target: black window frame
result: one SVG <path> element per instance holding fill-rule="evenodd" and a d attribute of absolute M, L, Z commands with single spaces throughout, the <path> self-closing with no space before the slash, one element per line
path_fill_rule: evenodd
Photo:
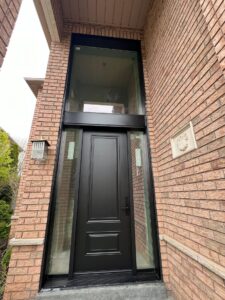
<path fill-rule="evenodd" d="M 120 39 L 116 38 L 98 36 L 92 35 L 74 34 L 72 35 L 71 44 L 69 66 L 69 70 L 67 80 L 65 98 L 65 104 L 63 116 L 63 125 L 66 126 L 103 126 L 112 127 L 129 128 L 144 129 L 146 128 L 145 107 L 145 95 L 144 84 L 143 69 L 141 51 L 141 42 L 137 40 Z M 110 114 L 87 112 L 70 112 L 66 111 L 66 104 L 68 97 L 70 88 L 71 80 L 72 68 L 74 57 L 74 53 L 73 49 L 77 46 L 81 46 L 98 47 L 108 49 L 113 49 L 133 51 L 137 52 L 138 64 L 138 70 L 140 86 L 141 102 L 143 114 L 138 115 L 134 114 Z"/>

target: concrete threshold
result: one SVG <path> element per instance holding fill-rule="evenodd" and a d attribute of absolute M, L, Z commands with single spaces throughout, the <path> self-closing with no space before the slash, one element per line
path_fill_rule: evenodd
<path fill-rule="evenodd" d="M 144 299 L 155 300 L 172 300 L 172 297 L 168 295 L 168 293 L 163 282 L 154 282 L 150 283 L 136 283 L 120 285 L 108 286 L 95 287 L 79 288 L 67 289 L 61 290 L 63 289 L 44 290 L 39 293 L 36 300 L 51 300 L 55 299 L 60 300 L 122 300 L 126 300 L 131 299 L 140 300 Z"/>

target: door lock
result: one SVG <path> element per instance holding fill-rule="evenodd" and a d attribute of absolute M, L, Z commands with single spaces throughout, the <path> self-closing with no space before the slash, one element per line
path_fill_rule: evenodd
<path fill-rule="evenodd" d="M 120 208 L 125 211 L 127 216 L 128 214 L 129 216 L 130 210 L 130 209 L 128 197 L 124 198 L 126 199 L 125 204 L 125 206 L 123 207 Z"/>

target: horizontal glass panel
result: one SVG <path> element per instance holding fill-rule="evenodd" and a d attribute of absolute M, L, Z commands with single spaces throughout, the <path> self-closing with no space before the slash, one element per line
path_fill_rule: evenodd
<path fill-rule="evenodd" d="M 73 58 L 69 89 L 66 110 L 72 112 L 88 112 L 107 113 L 130 114 L 143 114 L 141 99 L 137 52 L 133 51 L 111 49 L 86 46 L 74 46 L 73 51 Z"/>
<path fill-rule="evenodd" d="M 69 270 L 70 249 L 71 245 L 72 229 L 75 194 L 75 176 L 77 169 L 77 164 L 80 146 L 80 129 L 70 129 L 63 132 L 62 136 L 59 162 L 57 178 L 56 195 L 55 200 L 54 215 L 53 219 L 50 249 L 48 257 L 48 268 L 47 272 L 49 275 L 64 274 L 68 274 Z"/>
<path fill-rule="evenodd" d="M 99 103 L 92 102 L 88 103 L 84 103 L 83 110 L 83 112 L 87 112 L 104 113 L 124 113 L 124 105 L 122 104 L 117 104 L 109 103 L 111 104 L 105 103 Z"/>
<path fill-rule="evenodd" d="M 148 177 L 147 173 L 146 166 L 148 167 L 147 152 L 147 147 L 146 143 L 145 134 L 141 132 L 135 131 L 137 132 L 132 132 L 130 136 L 131 152 L 132 177 L 133 187 L 133 197 L 134 213 L 135 235 L 136 253 L 136 257 L 137 269 L 145 269 L 154 268 L 154 261 L 153 246 L 152 235 L 151 222 L 150 211 L 149 192 Z"/>

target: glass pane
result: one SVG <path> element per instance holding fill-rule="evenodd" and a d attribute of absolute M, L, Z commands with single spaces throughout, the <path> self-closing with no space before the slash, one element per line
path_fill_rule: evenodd
<path fill-rule="evenodd" d="M 75 193 L 75 174 L 77 170 L 77 162 L 79 154 L 80 144 L 80 129 L 71 129 L 63 132 L 61 145 L 57 179 L 57 183 L 55 204 L 53 226 L 48 264 L 48 274 L 67 274 L 69 270 L 69 265 L 70 251 L 72 231 L 73 213 Z"/>
<path fill-rule="evenodd" d="M 110 113 L 127 114 L 143 114 L 141 102 L 140 86 L 138 68 L 138 63 L 137 52 L 133 51 L 120 50 L 100 48 L 85 46 L 76 46 L 73 50 L 73 65 L 70 80 L 70 84 L 66 108 L 67 111 L 73 112 L 77 111 L 84 112 Z"/>
<path fill-rule="evenodd" d="M 149 193 L 149 188 L 147 180 L 147 176 L 145 166 L 148 165 L 147 154 L 147 149 L 145 135 L 141 132 L 132 132 L 130 136 L 131 150 L 132 171 L 133 191 L 134 213 L 135 234 L 136 254 L 137 269 L 143 269 L 154 268 L 154 264 L 153 245 L 152 239 L 151 220 L 150 216 Z"/>

